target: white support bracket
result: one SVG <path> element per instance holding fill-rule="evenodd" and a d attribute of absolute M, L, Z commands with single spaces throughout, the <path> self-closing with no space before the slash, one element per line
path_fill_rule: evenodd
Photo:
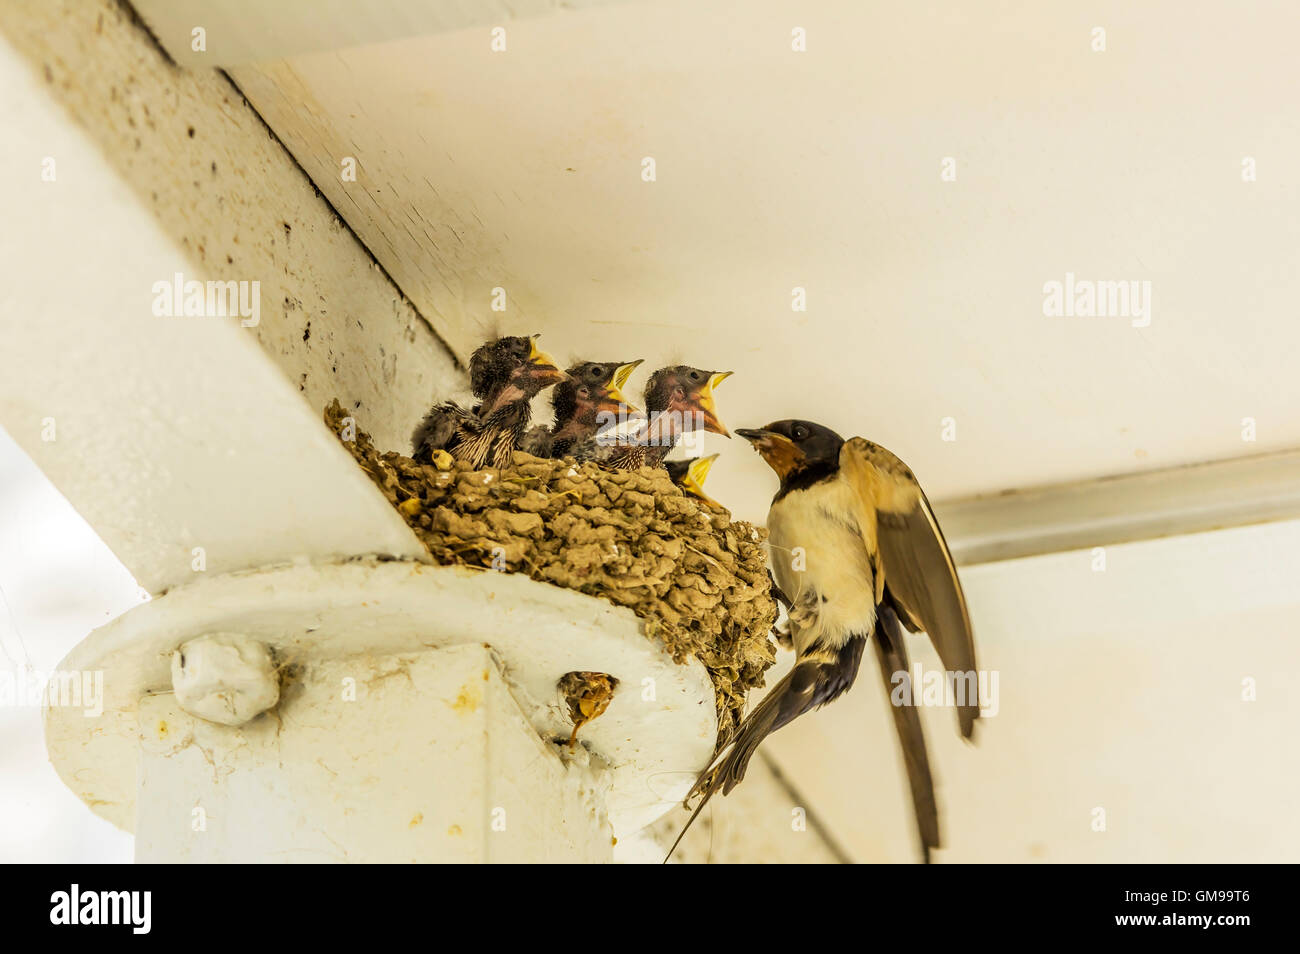
<path fill-rule="evenodd" d="M 61 664 L 60 671 L 103 672 L 103 712 L 91 718 L 80 708 L 50 706 L 46 713 L 47 745 L 58 774 L 96 813 L 136 834 L 138 861 L 609 861 L 613 839 L 639 830 L 677 804 L 712 754 L 717 729 L 713 686 L 700 662 L 677 665 L 628 609 L 514 574 L 372 560 L 238 572 L 175 589 L 90 634 Z M 279 703 L 237 726 L 215 721 L 171 689 L 181 669 L 172 669 L 179 649 L 204 645 L 219 661 L 204 690 L 209 700 L 224 680 L 244 691 L 257 684 L 259 646 L 274 659 Z M 573 749 L 566 744 L 573 726 L 557 682 L 570 671 L 609 673 L 619 681 L 608 710 L 581 728 Z"/>

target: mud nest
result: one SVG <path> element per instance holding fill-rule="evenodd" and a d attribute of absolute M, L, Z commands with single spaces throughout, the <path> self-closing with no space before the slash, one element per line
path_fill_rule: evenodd
<path fill-rule="evenodd" d="M 569 459 L 544 459 L 516 451 L 511 468 L 473 471 L 463 462 L 444 461 L 445 467 L 418 463 L 396 452 L 380 453 L 359 427 L 344 428 L 349 415 L 335 402 L 324 411 L 327 424 L 415 532 L 437 563 L 515 572 L 628 607 L 644 620 L 646 635 L 659 641 L 679 664 L 691 656 L 703 663 L 716 688 L 720 740 L 727 738 L 738 722 L 748 689 L 763 685 L 763 673 L 775 660 L 775 645 L 768 636 L 778 611 L 770 593 L 764 550 L 766 531 L 683 493 L 661 468 L 615 471 Z"/>

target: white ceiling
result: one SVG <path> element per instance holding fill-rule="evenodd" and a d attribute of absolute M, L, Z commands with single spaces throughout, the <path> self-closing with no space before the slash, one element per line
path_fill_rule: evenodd
<path fill-rule="evenodd" d="M 1256 4 L 1232 12 L 1231 25 L 1182 3 L 1098 4 L 1083 12 L 1032 2 L 960 7 L 950 4 L 625 3 L 509 23 L 507 52 L 492 53 L 487 26 L 232 68 L 246 94 L 409 296 L 462 356 L 500 319 L 507 330 L 542 330 L 563 357 L 645 356 L 651 366 L 675 359 L 738 372 L 719 396 L 724 418 L 735 427 L 801 415 L 880 440 L 907 458 L 938 498 L 1236 455 L 1300 444 L 1300 384 L 1290 357 L 1300 343 L 1300 207 L 1293 170 L 1300 166 L 1300 127 L 1293 122 L 1295 5 Z M 1069 273 L 1083 278 L 1151 281 L 1152 321 L 1044 317 L 1042 285 Z M 771 485 L 746 449 L 729 445 L 710 486 L 745 513 L 759 513 Z M 358 182 L 340 181 L 341 157 L 358 157 Z M 492 287 L 509 291 L 505 316 L 489 311 Z M 807 288 L 808 313 L 791 312 L 792 287 Z M 807 29 L 807 53 L 790 51 L 792 27 Z M 1242 182 L 1242 157 L 1255 157 L 1260 181 Z M 1242 442 L 1241 418 L 1257 419 L 1258 442 Z M 1092 27 L 1107 29 L 1107 51 L 1091 52 Z M 641 181 L 642 157 L 656 158 L 658 181 Z M 957 181 L 940 181 L 943 157 L 957 159 Z M 957 441 L 941 440 L 942 418 L 956 419 Z"/>

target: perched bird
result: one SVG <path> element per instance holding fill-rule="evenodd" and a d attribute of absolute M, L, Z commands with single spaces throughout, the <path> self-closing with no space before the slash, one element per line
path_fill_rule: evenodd
<path fill-rule="evenodd" d="M 682 834 L 715 792 L 729 793 L 744 777 L 748 763 L 763 739 L 800 715 L 834 700 L 853 685 L 866 642 L 874 645 L 888 697 L 894 689 L 893 674 L 909 672 L 904 630 L 928 633 L 948 674 L 959 673 L 968 690 L 956 709 L 961 736 L 970 739 L 979 712 L 975 652 L 969 616 L 956 569 L 929 502 L 910 469 L 889 450 L 861 438 L 844 439 L 826 427 L 805 421 L 783 420 L 761 429 L 735 432 L 750 441 L 781 480 L 768 515 L 773 571 L 789 613 L 796 665 L 752 711 L 696 783 L 690 795 L 704 794 Z M 893 716 L 910 782 L 924 861 L 940 842 L 938 814 L 919 712 L 915 705 L 894 705 Z M 794 548 L 802 548 L 798 561 L 790 557 Z"/>
<path fill-rule="evenodd" d="M 631 362 L 582 362 L 568 369 L 565 378 L 553 388 L 551 398 L 555 421 L 551 427 L 536 427 L 529 430 L 522 441 L 521 449 L 540 457 L 559 457 L 570 456 L 583 460 L 593 457 L 597 450 L 596 434 L 607 423 L 616 420 L 624 407 L 630 412 L 636 410 L 620 392 L 631 373 L 643 361 L 639 359 Z"/>
<path fill-rule="evenodd" d="M 503 337 L 480 346 L 470 358 L 470 388 L 480 403 L 470 411 L 451 401 L 434 406 L 413 434 L 414 460 L 429 463 L 435 450 L 446 450 L 457 460 L 468 461 L 474 469 L 506 466 L 524 433 L 531 416 L 530 402 L 542 389 L 563 379 L 554 359 L 537 348 L 538 335 Z"/>
<path fill-rule="evenodd" d="M 675 461 L 666 461 L 664 465 L 674 483 L 686 493 L 696 497 L 706 503 L 716 507 L 722 506 L 703 491 L 703 484 L 712 465 L 719 455 L 713 454 L 706 457 Z"/>
<path fill-rule="evenodd" d="M 660 369 L 652 375 L 646 385 L 645 398 L 648 421 L 638 434 L 623 438 L 605 454 L 601 461 L 605 466 L 616 469 L 634 469 L 641 466 L 663 466 L 663 460 L 682 435 L 700 428 L 730 437 L 717 415 L 713 389 L 733 372 L 709 372 L 682 365 Z"/>

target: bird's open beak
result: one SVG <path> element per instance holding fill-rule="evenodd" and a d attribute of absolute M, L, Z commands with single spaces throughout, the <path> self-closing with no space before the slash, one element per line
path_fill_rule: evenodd
<path fill-rule="evenodd" d="M 558 362 L 551 356 L 538 348 L 537 341 L 539 334 L 535 334 L 530 337 L 530 352 L 527 363 L 527 374 L 542 387 L 557 383 L 567 377 L 558 367 Z"/>
<path fill-rule="evenodd" d="M 737 429 L 736 434 L 751 442 L 762 457 L 782 479 L 803 462 L 806 457 L 793 442 L 779 433 L 763 428 L 757 429 Z"/>
<path fill-rule="evenodd" d="M 617 413 L 624 405 L 630 413 L 639 410 L 622 394 L 621 389 L 626 383 L 634 369 L 642 363 L 644 359 L 638 359 L 618 366 L 611 376 L 606 388 L 604 396 L 600 404 L 600 410 L 611 410 Z"/>
<path fill-rule="evenodd" d="M 706 494 L 703 489 L 704 482 L 714 462 L 718 458 L 719 454 L 713 454 L 706 457 L 698 458 L 690 463 L 685 478 L 682 482 L 682 486 L 691 493 L 705 502 L 715 506 L 721 507 L 721 505 Z"/>
<path fill-rule="evenodd" d="M 708 381 L 699 391 L 694 403 L 703 414 L 705 419 L 705 429 L 729 438 L 730 434 L 720 420 L 717 413 L 713 392 L 714 388 L 734 372 L 712 372 Z"/>

